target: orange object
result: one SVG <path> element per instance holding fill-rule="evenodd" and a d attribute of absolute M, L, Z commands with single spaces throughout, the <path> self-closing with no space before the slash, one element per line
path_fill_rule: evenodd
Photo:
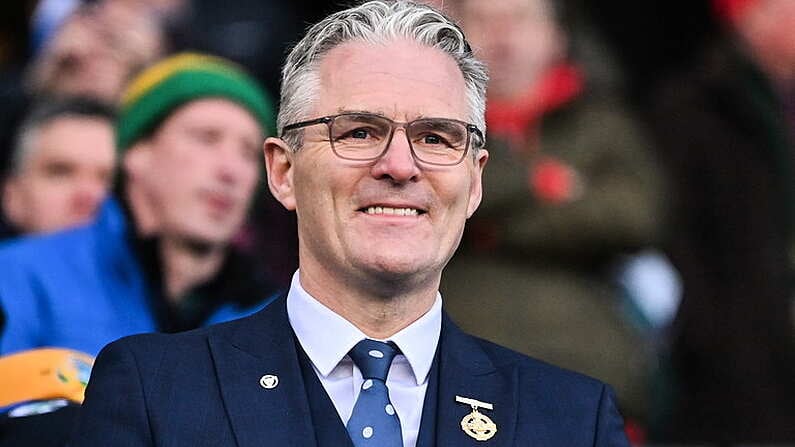
<path fill-rule="evenodd" d="M 42 348 L 17 353 L 0 357 L 0 407 L 29 401 L 62 398 L 81 404 L 84 398 L 84 393 L 94 361 L 93 357 L 77 351 L 55 348 Z"/>

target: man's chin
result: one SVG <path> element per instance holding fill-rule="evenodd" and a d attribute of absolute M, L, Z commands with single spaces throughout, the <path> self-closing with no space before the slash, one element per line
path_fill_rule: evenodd
<path fill-rule="evenodd" d="M 233 234 L 228 232 L 220 232 L 216 229 L 210 230 L 196 228 L 172 234 L 171 237 L 196 252 L 209 251 L 216 249 L 227 247 L 231 242 L 233 238 Z"/>
<path fill-rule="evenodd" d="M 382 290 L 382 294 L 386 295 L 390 295 L 401 290 L 408 290 L 417 287 L 433 278 L 435 269 L 425 263 L 418 262 L 417 260 L 398 262 L 394 260 L 389 260 L 392 262 L 380 262 L 368 264 L 365 270 L 371 286 Z"/>

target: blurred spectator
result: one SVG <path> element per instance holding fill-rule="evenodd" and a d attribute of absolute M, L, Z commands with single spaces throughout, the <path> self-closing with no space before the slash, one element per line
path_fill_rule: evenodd
<path fill-rule="evenodd" d="M 622 317 L 619 294 L 612 286 L 608 270 L 621 255 L 654 243 L 661 223 L 659 205 L 661 187 L 646 139 L 614 93 L 596 88 L 586 67 L 574 60 L 572 34 L 558 24 L 553 3 L 540 0 L 502 0 L 498 2 L 462 0 L 446 4 L 454 6 L 469 37 L 489 65 L 491 77 L 487 110 L 489 165 L 484 174 L 484 200 L 477 214 L 472 219 L 458 253 L 448 266 L 442 287 L 443 295 L 456 297 L 445 304 L 450 313 L 465 329 L 520 351 L 597 377 L 615 386 L 626 417 L 644 419 L 650 359 L 639 333 Z"/>
<path fill-rule="evenodd" d="M 72 98 L 60 100 L 43 101 L 34 107 L 21 125 L 12 151 L 9 172 L 3 183 L 2 210 L 9 226 L 4 232 L 9 236 L 19 233 L 43 233 L 83 224 L 90 220 L 111 186 L 115 165 L 116 155 L 113 130 L 115 114 L 112 108 L 90 99 Z"/>
<path fill-rule="evenodd" d="M 795 34 L 795 3 L 785 0 L 713 0 L 717 13 L 729 23 L 745 52 L 767 75 L 774 86 L 782 88 L 791 88 L 795 80 Z"/>
<path fill-rule="evenodd" d="M 42 48 L 31 63 L 26 82 L 31 94 L 52 96 L 69 95 L 85 95 L 116 104 L 123 87 L 132 75 L 160 56 L 164 50 L 163 32 L 148 2 L 127 0 L 103 0 L 81 5 L 58 26 L 55 31 L 43 44 Z"/>
<path fill-rule="evenodd" d="M 660 427 L 659 440 L 689 442 L 794 443 L 795 439 L 795 354 L 791 308 L 793 293 L 793 237 L 795 230 L 795 158 L 791 139 L 791 123 L 786 120 L 782 99 L 792 90 L 795 73 L 795 3 L 790 0 L 713 0 L 713 5 L 725 20 L 733 38 L 720 37 L 708 42 L 688 68 L 663 82 L 651 93 L 649 123 L 657 139 L 660 156 L 671 180 L 675 198 L 666 250 L 683 279 L 683 299 L 673 327 L 672 355 L 679 389 L 669 420 Z"/>
<path fill-rule="evenodd" d="M 194 50 L 218 55 L 243 65 L 270 91 L 279 91 L 282 57 L 290 46 L 299 40 L 305 27 L 338 8 L 337 4 L 351 3 L 343 0 L 236 0 L 232 2 L 221 2 L 214 0 L 190 0 L 169 31 L 169 37 L 176 50 Z"/>
<path fill-rule="evenodd" d="M 291 44 L 297 42 L 307 24 L 316 22 L 340 6 L 334 4 L 349 3 L 342 1 L 308 0 L 237 0 L 233 2 L 221 2 L 214 0 L 192 0 L 169 30 L 169 37 L 175 49 L 196 50 L 222 56 L 245 66 L 258 80 L 262 81 L 268 91 L 279 91 L 282 58 Z M 236 244 L 263 260 L 264 267 L 270 276 L 279 284 L 287 286 L 298 266 L 298 252 L 297 229 L 295 213 L 287 211 L 264 188 L 250 218 Z"/>
<path fill-rule="evenodd" d="M 0 336 L 0 351 L 7 353 L 42 346 L 67 347 L 95 355 L 105 343 L 125 335 L 155 331 L 178 331 L 235 318 L 255 311 L 274 291 L 254 260 L 242 257 L 228 245 L 245 218 L 259 178 L 261 142 L 273 119 L 271 105 L 254 81 L 236 67 L 221 59 L 197 54 L 183 54 L 164 60 L 140 74 L 126 90 L 117 126 L 117 147 L 124 151 L 118 195 L 105 201 L 96 220 L 88 226 L 47 236 L 19 240 L 0 249 L 0 301 L 6 317 L 6 330 Z"/>
<path fill-rule="evenodd" d="M 82 0 L 40 0 L 36 2 L 35 7 L 30 16 L 30 21 L 29 46 L 32 53 L 38 52 L 43 45 L 58 29 L 75 10 L 82 4 Z"/>

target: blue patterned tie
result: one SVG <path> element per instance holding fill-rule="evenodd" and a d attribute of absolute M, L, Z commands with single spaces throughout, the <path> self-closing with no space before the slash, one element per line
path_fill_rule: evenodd
<path fill-rule="evenodd" d="M 399 351 L 395 345 L 366 339 L 359 342 L 349 353 L 350 357 L 362 373 L 364 381 L 347 425 L 347 429 L 355 447 L 402 447 L 403 443 L 400 422 L 394 408 L 389 399 L 388 389 L 385 382 L 393 358 Z"/>

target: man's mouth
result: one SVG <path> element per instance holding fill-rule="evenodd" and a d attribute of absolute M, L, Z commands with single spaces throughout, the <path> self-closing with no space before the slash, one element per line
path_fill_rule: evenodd
<path fill-rule="evenodd" d="M 234 205 L 234 200 L 230 196 L 222 194 L 218 194 L 210 193 L 205 196 L 205 199 L 211 208 L 221 211 L 227 211 L 231 209 Z"/>
<path fill-rule="evenodd" d="M 416 217 L 427 213 L 428 211 L 422 207 L 418 207 L 416 203 L 412 203 L 408 201 L 397 201 L 389 203 L 379 202 L 374 201 L 361 207 L 357 211 L 373 216 Z"/>
<path fill-rule="evenodd" d="M 372 206 L 361 209 L 367 214 L 372 215 L 384 215 L 407 216 L 416 216 L 420 214 L 424 214 L 425 211 L 416 208 L 400 207 Z"/>

